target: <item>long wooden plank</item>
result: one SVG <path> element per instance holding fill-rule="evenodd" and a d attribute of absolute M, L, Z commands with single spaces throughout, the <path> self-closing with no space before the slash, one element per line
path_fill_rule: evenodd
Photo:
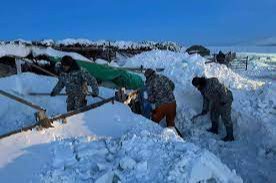
<path fill-rule="evenodd" d="M 111 98 L 108 98 L 96 103 L 88 105 L 80 109 L 72 111 L 70 111 L 66 113 L 58 115 L 50 119 L 52 121 L 53 121 L 66 118 L 77 114 L 82 113 L 87 111 L 98 107 L 104 104 L 109 102 L 114 101 L 115 98 L 113 97 L 109 97 Z"/>
<path fill-rule="evenodd" d="M 51 75 L 49 76 L 57 77 L 58 77 L 58 76 L 47 70 L 33 63 L 30 64 L 37 69 L 38 69 L 45 73 Z"/>
<path fill-rule="evenodd" d="M 70 111 L 64 114 L 62 114 L 55 116 L 50 119 L 48 119 L 52 122 L 60 119 L 64 119 L 71 116 L 96 108 L 109 102 L 114 100 L 114 97 L 110 97 L 110 98 L 102 100 L 102 101 L 89 105 L 78 110 L 72 111 Z M 24 131 L 31 130 L 36 127 L 41 125 L 40 124 L 39 122 L 30 126 L 24 127 L 2 135 L 0 135 L 0 139 L 2 139 L 9 136 L 19 133 Z"/>
<path fill-rule="evenodd" d="M 0 139 L 2 139 L 9 136 L 22 132 L 30 130 L 36 127 L 37 126 L 39 126 L 39 123 L 36 123 L 30 126 L 24 127 L 17 130 L 15 130 L 11 132 L 1 135 L 0 134 Z"/>
<path fill-rule="evenodd" d="M 2 90 L 0 90 L 0 94 L 16 101 L 23 104 L 28 105 L 28 106 L 33 108 L 37 110 L 41 110 L 45 111 L 45 109 L 43 109 L 43 108 L 28 101 L 24 99 L 11 94 Z"/>
<path fill-rule="evenodd" d="M 39 93 L 35 92 L 29 92 L 28 95 L 35 96 L 50 96 L 50 93 L 43 92 Z M 67 96 L 67 94 L 65 93 L 61 93 L 57 94 L 57 96 Z M 104 100 L 106 99 L 100 96 L 97 96 L 97 98 L 99 98 L 103 100 Z M 93 95 L 90 93 L 86 95 L 91 96 Z"/>

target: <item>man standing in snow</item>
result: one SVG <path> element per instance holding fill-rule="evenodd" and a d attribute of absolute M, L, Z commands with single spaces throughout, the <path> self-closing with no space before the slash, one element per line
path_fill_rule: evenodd
<path fill-rule="evenodd" d="M 220 50 L 217 56 L 216 54 L 216 59 L 218 63 L 223 64 L 225 64 L 225 54 L 221 51 Z"/>
<path fill-rule="evenodd" d="M 225 126 L 227 134 L 223 139 L 225 141 L 232 141 L 234 140 L 233 131 L 233 126 L 231 118 L 231 107 L 233 100 L 232 92 L 226 87 L 222 84 L 221 84 L 217 78 L 194 77 L 192 81 L 192 83 L 201 93 L 203 97 L 203 108 L 201 113 L 193 117 L 193 119 L 201 115 L 204 115 L 208 113 L 209 109 L 209 104 L 211 104 L 211 111 L 210 116 L 212 124 L 212 127 L 206 131 L 208 131 L 217 134 L 218 134 L 218 130 L 219 118 L 221 116 Z"/>
<path fill-rule="evenodd" d="M 166 117 L 167 127 L 172 128 L 181 136 L 180 132 L 175 128 L 175 124 L 174 122 L 176 115 L 176 102 L 175 97 L 173 91 L 175 87 L 173 82 L 168 78 L 162 75 L 160 75 L 156 74 L 154 70 L 150 69 L 147 69 L 144 74 L 146 78 L 146 88 L 148 95 L 148 101 L 151 103 L 155 104 L 155 108 L 152 113 L 151 119 L 155 122 L 158 123 L 165 117 Z"/>
<path fill-rule="evenodd" d="M 65 87 L 66 94 L 68 95 L 67 100 L 67 111 L 75 110 L 83 107 L 87 105 L 86 97 L 88 90 L 87 83 L 92 89 L 92 96 L 94 97 L 98 96 L 99 91 L 98 86 L 96 79 L 87 72 L 87 71 L 80 68 L 77 63 L 72 57 L 68 56 L 64 56 L 61 61 L 61 64 L 63 71 L 59 77 L 59 81 L 58 82 L 54 88 L 51 93 L 51 96 L 54 96 L 58 94 Z"/>

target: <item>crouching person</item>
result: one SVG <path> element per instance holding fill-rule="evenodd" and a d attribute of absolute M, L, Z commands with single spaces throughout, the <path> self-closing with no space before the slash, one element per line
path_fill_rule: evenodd
<path fill-rule="evenodd" d="M 165 117 L 166 117 L 167 127 L 171 128 L 176 131 L 178 135 L 182 137 L 182 136 L 179 131 L 175 128 L 175 122 L 174 122 L 176 115 L 176 102 L 175 97 L 173 91 L 175 87 L 173 82 L 168 78 L 162 75 L 160 75 L 156 74 L 154 70 L 150 69 L 147 69 L 144 74 L 146 78 L 146 84 L 145 82 L 147 92 L 148 94 L 148 101 L 153 104 L 155 104 L 155 109 L 153 109 L 152 113 L 151 118 L 154 122 L 158 123 Z"/>
<path fill-rule="evenodd" d="M 222 84 L 221 84 L 217 78 L 194 77 L 192 81 L 192 83 L 201 93 L 203 97 L 203 108 L 201 113 L 195 116 L 196 117 L 198 116 L 207 114 L 209 110 L 210 107 L 211 109 L 210 117 L 211 119 L 212 125 L 211 129 L 206 130 L 213 133 L 218 134 L 219 117 L 221 116 L 225 126 L 227 134 L 223 139 L 225 141 L 232 141 L 234 140 L 233 131 L 233 126 L 231 118 L 231 107 L 233 100 L 232 92 L 226 87 Z"/>
<path fill-rule="evenodd" d="M 87 102 L 86 97 L 88 93 L 88 84 L 92 89 L 92 96 L 94 97 L 98 96 L 99 92 L 98 85 L 96 79 L 85 70 L 80 68 L 77 63 L 72 57 L 68 56 L 64 56 L 61 61 L 61 66 L 63 71 L 59 77 L 59 78 L 58 82 L 54 88 L 51 93 L 51 96 L 54 96 L 61 92 L 61 91 L 65 86 L 65 90 L 67 95 L 67 111 L 75 110 L 83 107 L 87 105 Z"/>

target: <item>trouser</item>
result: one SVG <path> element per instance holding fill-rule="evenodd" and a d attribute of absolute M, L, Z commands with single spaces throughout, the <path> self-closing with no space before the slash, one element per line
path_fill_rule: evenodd
<path fill-rule="evenodd" d="M 233 136 L 233 124 L 231 118 L 231 107 L 232 103 L 231 102 L 223 105 L 218 104 L 220 105 L 212 104 L 211 107 L 211 111 L 210 116 L 212 124 L 212 129 L 217 130 L 218 130 L 219 120 L 220 115 L 222 119 L 225 127 L 226 129 L 227 135 Z"/>
<path fill-rule="evenodd" d="M 176 116 L 176 102 L 174 102 L 172 103 L 164 104 L 158 107 L 153 111 L 152 116 L 152 120 L 157 123 L 159 123 L 165 116 L 166 118 L 167 126 L 170 127 L 174 127 L 175 125 L 174 121 Z"/>
<path fill-rule="evenodd" d="M 86 95 L 69 95 L 66 102 L 67 102 L 67 111 L 70 111 L 79 109 L 87 105 Z"/>

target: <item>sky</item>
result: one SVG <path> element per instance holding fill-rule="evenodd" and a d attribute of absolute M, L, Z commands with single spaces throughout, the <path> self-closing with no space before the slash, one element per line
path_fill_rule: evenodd
<path fill-rule="evenodd" d="M 161 41 L 175 41 L 185 45 L 194 44 L 217 45 L 229 45 L 242 43 L 262 39 L 268 37 L 276 37 L 276 0 L 2 0 L 0 14 L 0 40 L 9 40 L 20 39 L 32 40 L 51 39 L 58 40 L 68 38 L 83 38 L 93 40 L 123 40 L 142 41 L 146 40 Z"/>

